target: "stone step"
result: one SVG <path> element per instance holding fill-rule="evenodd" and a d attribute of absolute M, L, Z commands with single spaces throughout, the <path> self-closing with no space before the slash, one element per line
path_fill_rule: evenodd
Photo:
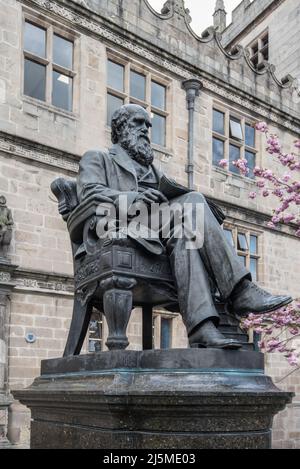
<path fill-rule="evenodd" d="M 249 341 L 249 339 L 247 334 L 231 333 L 226 333 L 222 332 L 225 336 L 227 338 L 233 339 L 243 343 L 248 343 Z"/>

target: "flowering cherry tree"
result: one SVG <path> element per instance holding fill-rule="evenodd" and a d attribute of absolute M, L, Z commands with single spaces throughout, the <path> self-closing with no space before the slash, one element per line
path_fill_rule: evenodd
<path fill-rule="evenodd" d="M 279 167 L 283 167 L 285 171 L 283 175 L 277 174 L 273 170 L 259 167 L 255 167 L 254 171 L 257 189 L 249 193 L 249 199 L 256 199 L 260 194 L 263 198 L 274 197 L 278 204 L 274 211 L 272 218 L 267 226 L 272 229 L 276 229 L 281 224 L 292 224 L 296 236 L 300 237 L 300 182 L 299 178 L 300 164 L 300 139 L 295 141 L 293 151 L 286 154 L 277 135 L 270 133 L 268 126 L 264 121 L 255 125 L 256 130 L 265 134 L 267 145 L 266 152 L 279 163 Z M 244 328 L 253 330 L 261 335 L 260 348 L 263 352 L 271 353 L 278 352 L 284 354 L 290 365 L 300 367 L 300 351 L 295 344 L 295 339 L 300 337 L 300 303 L 296 301 L 290 305 L 267 315 L 257 315 L 251 314 L 242 324 Z M 246 176 L 250 173 L 246 159 L 242 158 L 232 163 L 238 169 L 241 175 Z M 220 160 L 219 165 L 223 168 L 228 168 L 228 160 Z"/>
<path fill-rule="evenodd" d="M 299 366 L 299 351 L 295 345 L 295 339 L 300 336 L 300 306 L 297 302 L 267 315 L 257 315 L 251 314 L 248 318 L 243 320 L 242 327 L 248 330 L 252 329 L 256 333 L 260 334 L 261 339 L 258 345 L 262 352 L 271 353 L 278 352 L 284 355 L 291 366 Z"/>

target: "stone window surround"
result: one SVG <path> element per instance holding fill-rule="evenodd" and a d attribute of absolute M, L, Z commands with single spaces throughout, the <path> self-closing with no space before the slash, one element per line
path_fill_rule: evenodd
<path fill-rule="evenodd" d="M 269 60 L 269 32 L 268 28 L 267 28 L 256 37 L 247 47 L 250 53 L 250 59 L 253 64 L 254 67 L 259 68 L 262 66 L 264 61 L 268 61 Z M 257 52 L 254 52 L 254 47 L 256 48 Z M 268 58 L 264 57 L 267 51 L 267 56 Z M 264 41 L 267 37 L 267 41 L 265 44 Z"/>
<path fill-rule="evenodd" d="M 171 320 L 171 331 L 170 335 L 171 337 L 170 344 L 170 348 L 172 348 L 174 343 L 174 319 L 178 317 L 180 315 L 178 314 L 156 309 L 153 313 L 153 345 L 154 349 L 160 349 L 161 345 L 161 319 L 166 319 Z"/>
<path fill-rule="evenodd" d="M 245 125 L 248 124 L 252 126 L 257 122 L 254 118 L 243 113 L 239 111 L 232 107 L 226 106 L 219 101 L 214 101 L 212 107 L 212 137 L 224 141 L 224 157 L 229 163 L 229 145 L 232 144 L 240 147 L 240 156 L 243 157 L 245 156 L 245 150 L 256 154 L 256 166 L 259 166 L 258 155 L 259 157 L 259 152 L 258 148 L 259 142 L 259 136 L 257 130 L 255 133 L 255 147 L 250 147 L 245 145 L 245 134 L 243 140 L 241 141 L 230 137 L 230 118 L 232 117 L 241 121 L 242 128 L 245 133 Z M 222 113 L 225 115 L 224 126 L 224 134 L 221 134 L 213 130 L 213 111 L 215 110 Z M 233 176 L 239 176 L 239 174 L 235 174 L 228 169 L 224 170 Z M 247 178 L 247 182 L 253 182 L 253 179 Z M 214 168 L 220 168 L 217 166 L 213 165 Z M 213 162 L 213 154 L 211 160 Z"/>
<path fill-rule="evenodd" d="M 103 351 L 104 349 L 104 315 L 98 311 L 94 310 L 90 321 L 89 330 L 87 336 L 87 340 L 88 344 L 86 344 L 87 346 L 87 353 L 95 353 L 91 351 L 90 350 L 90 342 L 97 342 L 99 345 L 99 350 L 97 351 Z M 93 338 L 91 329 L 92 323 L 92 322 L 96 322 L 98 327 L 99 337 L 94 337 Z"/>
<path fill-rule="evenodd" d="M 152 143 L 153 148 L 159 152 L 172 154 L 172 121 L 172 96 L 172 80 L 164 75 L 160 74 L 157 70 L 147 67 L 142 63 L 137 61 L 130 57 L 122 55 L 122 54 L 110 49 L 107 49 L 107 59 L 125 67 L 124 74 L 124 93 L 107 86 L 107 94 L 111 94 L 117 97 L 124 99 L 125 104 L 134 103 L 143 106 L 151 114 L 152 110 L 156 113 L 166 118 L 166 145 L 164 146 Z M 130 97 L 130 72 L 133 71 L 143 75 L 146 77 L 146 101 L 141 101 L 135 98 Z M 165 110 L 162 110 L 151 105 L 151 82 L 154 81 L 166 88 L 166 103 Z M 111 132 L 111 128 L 107 124 L 106 128 L 109 133 Z"/>
<path fill-rule="evenodd" d="M 55 21 L 28 8 L 23 7 L 22 14 L 22 42 L 21 47 L 22 53 L 21 76 L 21 82 L 20 87 L 22 100 L 39 106 L 51 111 L 73 119 L 79 117 L 79 88 L 80 88 L 78 71 L 80 62 L 80 56 L 79 45 L 80 35 L 62 24 Z M 63 74 L 70 76 L 73 80 L 73 108 L 71 112 L 53 105 L 52 102 L 52 76 L 53 64 L 52 60 L 53 52 L 52 48 L 53 44 L 53 34 L 57 34 L 73 43 L 73 68 L 72 72 L 57 65 L 54 69 L 59 69 Z M 25 58 L 33 59 L 46 66 L 46 100 L 42 101 L 24 94 L 24 76 Z M 46 58 L 39 58 L 33 54 L 27 53 L 24 49 L 24 41 L 25 21 L 29 21 L 35 25 L 46 30 Z"/>
<path fill-rule="evenodd" d="M 239 224 L 229 222 L 225 221 L 223 229 L 232 231 L 233 238 L 234 244 L 234 248 L 239 256 L 242 256 L 246 258 L 246 268 L 250 271 L 250 259 L 257 259 L 257 277 L 256 282 L 261 282 L 263 277 L 261 267 L 262 258 L 261 254 L 263 250 L 262 248 L 263 238 L 263 231 L 254 230 Z M 240 251 L 238 248 L 238 234 L 244 234 L 246 237 L 248 245 L 248 251 Z M 250 251 L 250 236 L 257 236 L 257 253 L 253 255 Z"/>

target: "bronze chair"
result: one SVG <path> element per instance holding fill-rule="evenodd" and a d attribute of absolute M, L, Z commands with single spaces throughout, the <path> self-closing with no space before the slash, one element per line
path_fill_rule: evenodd
<path fill-rule="evenodd" d="M 96 226 L 98 221 L 97 208 L 103 199 L 99 200 L 94 196 L 79 204 L 76 191 L 76 181 L 71 181 L 60 178 L 52 183 L 51 188 L 58 201 L 59 212 L 67 224 L 71 240 L 74 265 L 75 296 L 72 321 L 64 356 L 75 355 L 80 353 L 87 331 L 93 308 L 104 314 L 108 323 L 109 335 L 106 345 L 110 350 L 125 349 L 129 344 L 126 332 L 132 309 L 136 307 L 141 307 L 143 312 L 143 349 L 152 349 L 152 310 L 154 306 L 161 306 L 173 311 L 179 311 L 175 287 L 168 258 L 165 254 L 154 259 L 140 248 L 130 239 L 110 239 L 100 240 L 96 233 Z"/>
<path fill-rule="evenodd" d="M 93 196 L 81 203 L 77 200 L 76 181 L 59 178 L 52 183 L 51 188 L 58 201 L 58 209 L 67 225 L 71 239 L 74 267 L 75 296 L 72 320 L 64 356 L 79 355 L 89 326 L 93 308 L 104 314 L 108 325 L 109 334 L 106 344 L 109 350 L 119 350 L 126 349 L 129 344 L 126 332 L 132 309 L 136 307 L 142 307 L 143 323 L 143 332 L 142 341 L 144 350 L 152 349 L 153 345 L 152 322 L 152 315 L 153 307 L 163 307 L 172 312 L 179 312 L 176 289 L 167 255 L 154 256 L 141 249 L 134 241 L 128 238 L 122 239 L 99 239 L 96 233 L 96 228 L 98 220 L 97 209 L 103 201 L 102 197 Z M 220 330 L 230 338 L 237 338 L 246 344 L 249 338 L 239 330 L 237 320 L 229 315 L 225 305 L 215 300 L 221 317 Z"/>

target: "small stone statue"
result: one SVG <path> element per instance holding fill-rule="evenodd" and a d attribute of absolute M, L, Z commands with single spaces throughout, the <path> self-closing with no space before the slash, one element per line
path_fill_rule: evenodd
<path fill-rule="evenodd" d="M 13 221 L 12 214 L 11 210 L 6 206 L 6 199 L 4 196 L 0 196 L 0 258 L 5 258 L 7 254 L 8 248 L 11 242 L 12 238 L 12 227 L 14 223 Z"/>

